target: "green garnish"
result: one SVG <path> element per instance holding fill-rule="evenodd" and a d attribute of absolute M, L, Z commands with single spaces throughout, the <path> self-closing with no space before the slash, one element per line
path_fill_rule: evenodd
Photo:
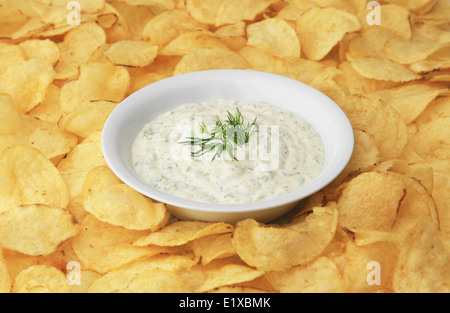
<path fill-rule="evenodd" d="M 191 137 L 187 137 L 188 141 L 180 142 L 180 144 L 190 145 L 193 147 L 197 146 L 201 149 L 190 153 L 192 157 L 199 157 L 209 152 L 215 151 L 212 161 L 221 156 L 224 151 L 228 153 L 232 160 L 237 160 L 234 154 L 235 148 L 236 145 L 241 147 L 249 142 L 251 136 L 255 133 L 256 127 L 256 117 L 253 123 L 249 123 L 245 124 L 244 118 L 237 107 L 237 113 L 234 115 L 227 110 L 228 116 L 227 121 L 223 122 L 218 117 L 214 128 L 210 131 L 208 131 L 207 127 L 204 123 L 200 124 L 202 134 L 206 134 L 210 136 L 206 138 Z"/>

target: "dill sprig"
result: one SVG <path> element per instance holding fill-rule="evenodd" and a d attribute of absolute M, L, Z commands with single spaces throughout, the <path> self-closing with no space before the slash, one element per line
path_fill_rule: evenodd
<path fill-rule="evenodd" d="M 250 137 L 256 132 L 256 126 L 255 126 L 257 118 L 251 123 L 245 124 L 244 118 L 238 108 L 236 108 L 237 111 L 235 115 L 227 111 L 227 119 L 223 123 L 219 117 L 217 117 L 216 123 L 212 130 L 208 131 L 207 127 L 204 122 L 200 125 L 202 134 L 206 134 L 210 137 L 203 138 L 195 137 L 187 137 L 188 141 L 181 142 L 181 144 L 191 145 L 193 147 L 199 147 L 198 150 L 191 152 L 191 156 L 195 158 L 202 156 L 207 153 L 215 151 L 212 161 L 221 156 L 226 151 L 232 160 L 237 160 L 234 154 L 236 145 L 241 147 L 250 141 Z"/>

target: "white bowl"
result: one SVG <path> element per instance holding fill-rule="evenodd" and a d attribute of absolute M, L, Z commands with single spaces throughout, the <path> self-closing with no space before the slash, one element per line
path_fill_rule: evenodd
<path fill-rule="evenodd" d="M 182 219 L 233 223 L 248 218 L 253 218 L 264 223 L 272 221 L 281 216 L 300 204 L 302 200 L 322 189 L 341 173 L 349 161 L 353 152 L 354 140 L 352 127 L 347 117 L 337 104 L 318 90 L 292 79 L 273 74 L 249 70 L 211 70 L 175 76 L 152 84 L 142 89 L 125 99 L 113 112 L 106 122 L 102 136 L 102 148 L 106 161 L 115 174 L 125 183 L 142 194 L 160 202 L 166 203 L 169 211 L 174 215 Z M 142 181 L 134 170 L 131 161 L 131 147 L 137 135 L 148 122 L 163 113 L 186 103 L 211 101 L 220 99 L 231 99 L 241 101 L 254 101 L 263 102 L 297 114 L 312 126 L 322 138 L 325 149 L 325 162 L 321 174 L 310 183 L 294 192 L 275 199 L 247 204 L 209 204 L 178 198 L 151 187 Z"/>

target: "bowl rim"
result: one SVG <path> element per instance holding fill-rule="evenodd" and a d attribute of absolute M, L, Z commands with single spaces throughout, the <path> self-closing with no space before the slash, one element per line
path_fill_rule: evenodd
<path fill-rule="evenodd" d="M 119 179 L 133 189 L 142 194 L 156 201 L 164 203 L 168 205 L 199 212 L 232 213 L 241 213 L 267 210 L 301 201 L 322 189 L 330 183 L 342 172 L 349 162 L 354 150 L 354 137 L 353 128 L 348 118 L 342 109 L 331 99 L 323 93 L 316 89 L 299 81 L 281 75 L 253 70 L 231 69 L 218 69 L 193 72 L 170 77 L 151 84 L 141 89 L 130 95 L 120 103 L 110 115 L 105 123 L 101 136 L 101 142 L 103 155 L 107 164 Z M 221 75 L 219 76 L 234 75 L 246 75 L 250 78 L 258 76 L 262 78 L 274 79 L 297 84 L 318 95 L 329 102 L 334 104 L 335 111 L 333 113 L 338 115 L 342 130 L 343 137 L 347 137 L 346 146 L 341 149 L 341 159 L 340 166 L 336 168 L 323 169 L 320 175 L 307 184 L 288 194 L 262 201 L 256 202 L 237 204 L 225 204 L 209 203 L 186 199 L 174 196 L 154 188 L 146 184 L 135 176 L 126 165 L 119 166 L 114 159 L 122 160 L 122 157 L 114 158 L 109 154 L 113 149 L 108 145 L 112 143 L 108 135 L 113 127 L 114 120 L 128 103 L 141 94 L 165 84 L 174 83 L 178 81 L 187 80 L 193 81 L 203 76 L 209 75 Z M 278 107 L 275 103 L 270 105 Z"/>

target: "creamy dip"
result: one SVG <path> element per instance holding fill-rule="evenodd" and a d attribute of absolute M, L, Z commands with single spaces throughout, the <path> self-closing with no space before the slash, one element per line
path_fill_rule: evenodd
<path fill-rule="evenodd" d="M 320 174 L 324 161 L 324 150 L 321 138 L 312 127 L 297 115 L 263 103 L 226 100 L 221 99 L 216 101 L 200 103 L 187 103 L 159 116 L 143 127 L 132 146 L 132 160 L 135 171 L 144 182 L 157 189 L 181 198 L 202 202 L 218 204 L 238 204 L 256 202 L 271 199 L 288 194 L 309 183 Z M 199 147 L 186 144 L 190 137 L 201 138 L 209 137 L 208 133 L 201 132 L 204 124 L 210 132 L 216 124 L 217 119 L 226 120 L 228 112 L 234 115 L 238 109 L 241 113 L 246 125 L 256 120 L 255 127 L 248 143 L 237 148 L 234 159 L 226 152 L 213 160 L 216 151 L 210 151 L 199 157 L 192 156 L 192 152 L 199 151 Z"/>

